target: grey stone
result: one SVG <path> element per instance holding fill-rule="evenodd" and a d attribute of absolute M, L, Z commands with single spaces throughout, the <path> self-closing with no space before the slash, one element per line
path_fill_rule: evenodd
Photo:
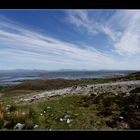
<path fill-rule="evenodd" d="M 39 126 L 40 125 L 35 125 L 34 128 L 38 128 Z"/>
<path fill-rule="evenodd" d="M 124 117 L 122 116 L 119 117 L 120 119 L 124 119 Z"/>
<path fill-rule="evenodd" d="M 22 130 L 25 126 L 25 124 L 17 123 L 14 127 L 14 129 L 18 130 Z"/>
<path fill-rule="evenodd" d="M 67 119 L 66 123 L 67 121 L 67 124 L 71 123 L 72 120 L 71 119 Z"/>
<path fill-rule="evenodd" d="M 23 102 L 24 100 L 22 97 L 19 101 L 19 102 Z"/>
<path fill-rule="evenodd" d="M 60 119 L 61 123 L 63 120 L 61 117 Z"/>
<path fill-rule="evenodd" d="M 52 108 L 48 106 L 47 109 L 51 109 Z"/>
<path fill-rule="evenodd" d="M 32 102 L 36 100 L 38 100 L 45 97 L 45 98 L 49 98 L 57 96 L 71 95 L 80 94 L 84 94 L 86 95 L 90 93 L 91 92 L 93 92 L 95 94 L 97 93 L 96 97 L 97 96 L 102 93 L 108 92 L 109 91 L 115 93 L 113 94 L 118 93 L 129 93 L 130 89 L 133 89 L 128 87 L 139 87 L 140 85 L 140 80 L 135 80 L 137 81 L 126 81 L 120 82 L 108 83 L 100 84 L 86 85 L 88 86 L 83 88 L 80 86 L 75 86 L 68 88 L 66 88 L 58 90 L 47 91 L 40 93 L 36 95 L 31 96 L 25 99 L 20 100 L 23 102 Z M 93 87 L 95 88 L 92 88 Z"/>

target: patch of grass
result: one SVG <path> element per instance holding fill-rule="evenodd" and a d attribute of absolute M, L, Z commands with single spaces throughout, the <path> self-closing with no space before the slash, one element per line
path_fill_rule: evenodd
<path fill-rule="evenodd" d="M 73 80 L 57 79 L 52 79 L 48 80 L 28 80 L 24 82 L 23 83 L 16 86 L 10 89 L 13 90 L 17 89 L 20 90 L 26 90 L 24 89 L 29 90 L 50 90 L 55 89 L 53 90 L 58 89 L 68 87 L 75 85 L 77 85 L 79 82 L 79 80 Z"/>
<path fill-rule="evenodd" d="M 100 116 L 99 117 L 96 110 L 96 106 L 92 105 L 88 107 L 83 107 L 78 104 L 85 96 L 86 95 L 78 95 L 76 96 L 55 97 L 49 100 L 48 99 L 44 99 L 34 102 L 30 104 L 22 104 L 16 105 L 16 110 L 14 110 L 8 114 L 6 121 L 10 122 L 9 123 L 5 128 L 9 129 L 13 129 L 14 126 L 18 123 L 24 123 L 25 125 L 25 129 L 34 129 L 33 127 L 36 125 L 40 126 L 36 129 L 41 129 L 50 130 L 48 129 L 57 130 L 92 130 L 105 129 L 109 129 L 109 128 L 105 123 Z M 1 127 L 4 129 L 4 126 Z"/>
<path fill-rule="evenodd" d="M 104 93 L 98 96 L 94 96 L 78 95 L 60 97 L 56 97 L 49 99 L 45 99 L 39 100 L 30 104 L 17 104 L 14 110 L 9 112 L 11 113 L 5 117 L 1 117 L 2 119 L 1 128 L 3 128 L 4 122 L 5 120 L 9 122 L 9 125 L 6 126 L 7 129 L 12 129 L 18 123 L 25 123 L 25 129 L 33 129 L 34 125 L 40 126 L 36 129 L 55 130 L 100 130 L 123 129 L 140 129 L 140 114 L 138 106 L 140 106 L 140 98 L 139 94 L 134 93 L 129 96 L 125 96 L 124 94 L 114 95 L 114 93 L 108 92 L 109 93 Z M 124 118 L 120 120 L 120 116 Z M 67 122 L 68 118 L 70 122 Z M 24 116 L 23 114 L 24 111 Z"/>
<path fill-rule="evenodd" d="M 132 93 L 128 96 L 125 96 L 125 94 L 121 93 L 118 95 L 114 95 L 113 93 L 109 92 L 110 93 L 105 93 L 100 95 L 96 97 L 93 96 L 85 97 L 80 101 L 80 106 L 85 106 L 85 102 L 88 106 L 88 107 L 94 104 L 95 105 L 97 110 L 98 110 L 98 115 L 103 117 L 103 119 L 101 120 L 105 121 L 107 126 L 117 129 L 140 129 L 140 113 L 139 109 L 140 105 L 140 94 L 138 93 Z M 138 90 L 135 90 L 135 92 L 138 92 Z"/>
<path fill-rule="evenodd" d="M 25 119 L 25 129 L 33 129 L 34 123 L 33 125 L 33 121 L 31 117 L 29 117 Z"/>
<path fill-rule="evenodd" d="M 14 104 L 11 104 L 10 108 L 9 106 L 9 111 L 11 112 L 16 110 L 17 108 L 18 107 Z"/>

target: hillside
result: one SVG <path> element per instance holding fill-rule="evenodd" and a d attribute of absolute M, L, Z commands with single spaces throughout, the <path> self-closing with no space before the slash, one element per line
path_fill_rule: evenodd
<path fill-rule="evenodd" d="M 73 130 L 123 130 L 140 129 L 140 80 L 140 73 L 135 73 L 124 77 L 115 78 L 109 79 L 84 79 L 80 81 L 73 82 L 75 81 L 67 81 L 66 87 L 64 82 L 61 78 L 60 82 L 56 80 L 59 84 L 55 86 L 54 84 L 43 89 L 40 87 L 42 82 L 32 81 L 25 81 L 25 83 L 12 87 L 6 89 L 6 88 L 1 87 L 1 93 L 7 95 L 0 98 L 0 126 L 1 130 L 16 130 L 14 129 L 23 130 Z M 14 90 L 31 90 L 30 94 L 16 94 L 16 96 L 9 95 L 10 91 L 14 92 Z M 31 85 L 27 86 L 27 83 L 31 83 Z M 32 98 L 36 100 L 27 100 Z M 38 82 L 39 86 L 36 86 Z M 38 95 L 44 95 L 39 97 Z M 45 85 L 41 86 L 45 87 Z M 5 92 L 8 91 L 8 93 Z"/>

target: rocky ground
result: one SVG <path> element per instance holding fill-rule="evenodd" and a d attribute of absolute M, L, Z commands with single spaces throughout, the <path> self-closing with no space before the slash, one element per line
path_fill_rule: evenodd
<path fill-rule="evenodd" d="M 129 75 L 127 77 L 123 77 L 115 79 L 107 79 L 80 81 L 76 81 L 76 83 L 72 81 L 68 81 L 62 80 L 60 83 L 59 80 L 50 81 L 46 83 L 41 81 L 39 83 L 40 84 L 37 88 L 38 81 L 32 81 L 26 82 L 16 87 L 6 89 L 1 86 L 1 91 L 2 95 L 6 94 L 10 96 L 4 96 L 0 97 L 0 129 L 3 130 L 41 130 L 43 129 L 51 131 L 52 130 L 131 130 L 140 129 L 140 73 Z M 27 90 L 35 91 L 33 93 L 25 94 L 15 94 L 18 96 L 11 96 L 8 94 L 16 91 L 17 93 L 24 89 L 23 93 Z M 50 85 L 46 88 L 46 87 L 50 82 Z M 42 91 L 39 90 L 43 87 Z M 54 87 L 57 83 L 57 85 L 54 89 Z M 8 92 L 11 90 L 13 92 Z"/>
<path fill-rule="evenodd" d="M 96 95 L 100 95 L 102 93 L 111 92 L 115 94 L 116 95 L 123 93 L 130 94 L 129 92 L 133 89 L 138 88 L 136 87 L 140 87 L 140 80 L 136 80 L 134 81 L 117 82 L 112 83 L 96 84 L 80 86 L 75 86 L 71 87 L 58 90 L 55 90 L 42 92 L 38 94 L 30 96 L 24 98 L 20 98 L 17 102 L 32 102 L 36 100 L 38 100 L 42 98 L 49 98 L 57 96 L 71 95 L 82 94 L 89 94 L 91 93 Z"/>

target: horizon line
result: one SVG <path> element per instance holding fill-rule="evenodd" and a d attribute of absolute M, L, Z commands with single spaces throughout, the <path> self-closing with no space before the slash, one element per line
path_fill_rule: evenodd
<path fill-rule="evenodd" d="M 135 69 L 56 69 L 52 70 L 46 69 L 24 69 L 20 68 L 22 69 L 18 68 L 16 69 L 0 69 L 0 71 L 16 71 L 21 70 L 25 70 L 29 71 L 27 70 L 32 71 L 66 71 L 64 70 L 69 71 L 126 71 L 124 70 L 131 71 L 140 71 L 140 68 L 139 70 Z"/>

